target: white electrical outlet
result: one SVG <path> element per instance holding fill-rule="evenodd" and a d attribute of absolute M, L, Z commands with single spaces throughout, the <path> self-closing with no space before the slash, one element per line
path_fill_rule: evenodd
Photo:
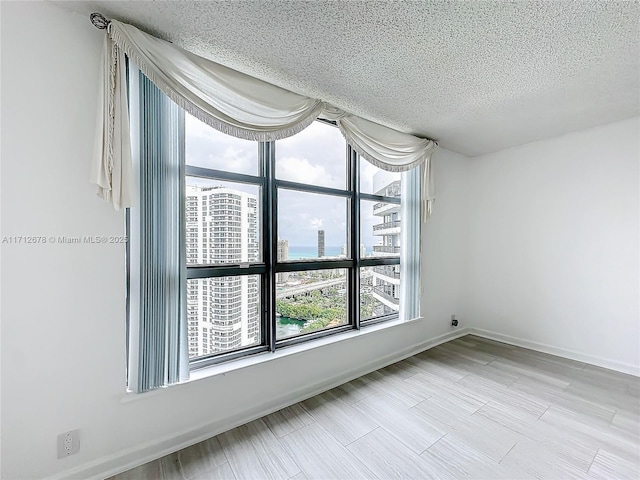
<path fill-rule="evenodd" d="M 57 435 L 57 447 L 58 459 L 59 459 L 78 453 L 80 448 L 79 437 L 79 430 L 75 430 L 67 432 Z"/>

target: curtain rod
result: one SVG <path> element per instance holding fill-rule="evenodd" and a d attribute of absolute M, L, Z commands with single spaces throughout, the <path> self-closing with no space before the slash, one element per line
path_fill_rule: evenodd
<path fill-rule="evenodd" d="M 90 14 L 90 19 L 91 23 L 97 28 L 100 29 L 106 29 L 110 22 L 110 21 L 105 18 L 101 13 L 95 12 Z"/>

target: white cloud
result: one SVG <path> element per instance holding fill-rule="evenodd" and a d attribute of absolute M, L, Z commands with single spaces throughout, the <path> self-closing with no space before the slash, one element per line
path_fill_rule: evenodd
<path fill-rule="evenodd" d="M 323 224 L 323 222 L 322 220 L 317 218 L 313 218 L 310 222 L 310 228 L 313 229 L 318 229 L 322 228 Z"/>
<path fill-rule="evenodd" d="M 326 186 L 341 187 L 340 180 L 333 177 L 326 169 L 323 165 L 312 164 L 307 158 L 293 157 L 286 157 L 284 158 L 278 158 L 276 162 L 276 176 L 280 179 L 309 184 Z"/>
<path fill-rule="evenodd" d="M 190 165 L 254 175 L 258 174 L 258 151 L 257 142 L 253 142 L 236 138 L 217 131 L 190 115 L 186 115 L 185 119 L 186 141 L 186 163 Z"/>
<path fill-rule="evenodd" d="M 302 183 L 341 188 L 346 187 L 346 144 L 338 128 L 316 122 L 300 133 L 276 143 L 276 178 Z M 347 222 L 346 209 L 347 203 L 344 198 L 321 195 L 315 195 L 287 190 L 279 190 L 278 233 L 280 237 L 288 239 L 291 245 L 316 245 L 318 229 L 325 230 L 327 246 L 342 246 L 346 241 Z M 245 141 L 219 132 L 193 117 L 187 114 L 185 119 L 186 129 L 186 152 L 188 164 L 246 174 L 258 175 L 258 142 Z M 379 238 L 372 235 L 372 225 L 380 222 L 380 218 L 372 215 L 373 202 L 363 202 L 361 212 L 363 222 L 362 229 L 362 242 L 368 245 L 376 244 Z M 365 161 L 361 161 L 361 191 L 372 192 L 373 176 L 378 169 Z M 188 183 L 202 185 L 222 185 L 257 194 L 258 187 L 241 184 L 192 178 Z"/>
<path fill-rule="evenodd" d="M 379 168 L 373 165 L 367 161 L 361 158 L 360 161 L 360 187 L 362 192 L 373 193 L 373 177 L 378 170 L 379 172 Z"/>
<path fill-rule="evenodd" d="M 346 188 L 346 142 L 337 128 L 321 123 L 315 122 L 298 134 L 276 143 L 276 169 L 280 178 L 336 188 Z"/>

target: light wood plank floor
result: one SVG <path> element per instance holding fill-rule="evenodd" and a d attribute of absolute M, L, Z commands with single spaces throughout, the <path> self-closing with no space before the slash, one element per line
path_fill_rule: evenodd
<path fill-rule="evenodd" d="M 439 346 L 196 445 L 112 478 L 113 480 L 161 479 L 173 480 L 234 479 L 455 479 L 636 479 L 640 478 L 640 380 L 635 377 L 577 362 L 468 335 Z"/>

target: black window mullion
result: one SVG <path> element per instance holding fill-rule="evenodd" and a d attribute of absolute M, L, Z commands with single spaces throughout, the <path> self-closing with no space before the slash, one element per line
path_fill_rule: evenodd
<path fill-rule="evenodd" d="M 275 183 L 277 188 L 283 188 L 296 191 L 336 196 L 341 197 L 351 197 L 351 193 L 349 190 L 345 190 L 328 187 L 318 186 L 296 182 L 281 180 L 276 180 Z"/>
<path fill-rule="evenodd" d="M 259 177 L 249 175 L 201 167 L 186 165 L 185 170 L 186 176 L 211 179 L 220 180 L 233 181 L 231 182 L 254 184 L 262 186 L 264 185 L 264 177 L 258 176 Z M 262 144 L 259 144 L 259 156 L 262 149 Z"/>
<path fill-rule="evenodd" d="M 196 370 L 228 361 L 245 357 L 249 355 L 261 353 L 266 351 L 265 345 L 244 347 L 240 349 L 222 352 L 204 357 L 198 357 L 190 361 L 190 366 L 191 370 Z"/>
<path fill-rule="evenodd" d="M 242 267 L 237 265 L 219 265 L 215 266 L 205 265 L 199 266 L 187 266 L 187 279 L 195 279 L 212 278 L 226 276 L 238 276 L 259 274 L 260 275 L 266 272 L 266 265 L 250 265 L 246 267 Z"/>
<path fill-rule="evenodd" d="M 366 200 L 385 203 L 396 204 L 401 205 L 401 198 L 397 197 L 390 197 L 365 193 L 358 192 L 361 200 Z"/>
<path fill-rule="evenodd" d="M 275 272 L 291 272 L 316 270 L 337 269 L 349 269 L 354 267 L 354 260 L 344 260 L 302 260 L 278 263 L 274 266 Z"/>
<path fill-rule="evenodd" d="M 363 267 L 367 267 L 385 265 L 400 265 L 400 257 L 377 257 L 373 258 L 368 256 L 366 259 L 361 259 L 360 266 Z"/>
<path fill-rule="evenodd" d="M 277 342 L 277 347 L 282 348 L 291 346 L 309 341 L 311 341 L 333 335 L 337 333 L 345 332 L 353 330 L 353 326 L 348 324 L 314 331 L 282 339 Z"/>
<path fill-rule="evenodd" d="M 361 259 L 360 244 L 360 210 L 359 187 L 358 156 L 351 146 L 347 145 L 347 163 L 349 170 L 349 187 L 352 192 L 350 210 L 350 233 L 351 257 L 354 261 L 354 266 L 349 271 L 349 299 L 351 323 L 355 329 L 360 330 L 360 263 Z"/>
<path fill-rule="evenodd" d="M 265 315 L 266 315 L 265 327 L 267 344 L 269 351 L 274 352 L 276 347 L 276 291 L 275 284 L 276 270 L 275 270 L 277 246 L 277 189 L 275 181 L 275 142 L 265 142 L 263 151 L 264 157 L 264 171 L 266 186 L 266 207 L 267 215 L 264 222 L 264 227 L 263 240 L 265 247 L 265 261 L 267 265 L 267 281 L 268 287 L 265 299 L 266 309 Z"/>
<path fill-rule="evenodd" d="M 267 241 L 268 228 L 270 216 L 270 212 L 269 208 L 270 202 L 270 196 L 269 189 L 266 183 L 268 168 L 266 143 L 258 142 L 258 157 L 259 171 L 263 184 L 261 199 L 262 205 L 262 225 L 260 233 L 262 244 L 262 257 L 265 264 L 265 272 L 262 276 L 262 297 L 261 320 L 261 336 L 262 344 L 268 348 L 270 343 L 269 337 L 270 299 L 271 285 L 270 276 L 270 245 Z"/>

